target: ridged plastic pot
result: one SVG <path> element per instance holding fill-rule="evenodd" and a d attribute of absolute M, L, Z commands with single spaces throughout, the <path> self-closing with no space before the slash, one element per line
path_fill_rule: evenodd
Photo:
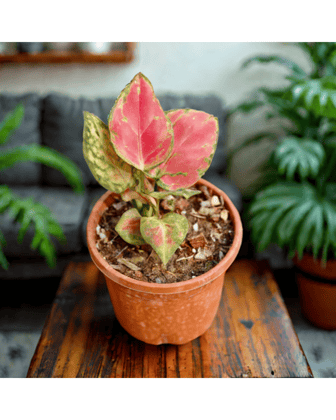
<path fill-rule="evenodd" d="M 336 260 L 328 260 L 326 266 L 322 268 L 320 260 L 313 261 L 313 255 L 305 254 L 301 260 L 296 257 L 293 261 L 298 270 L 296 276 L 298 287 L 302 314 L 313 324 L 318 327 L 327 330 L 336 330 Z"/>
<path fill-rule="evenodd" d="M 200 180 L 197 184 L 207 186 L 215 194 L 222 196 L 233 223 L 234 239 L 231 247 L 223 259 L 214 267 L 206 273 L 198 277 L 181 282 L 168 284 L 154 284 L 133 279 L 120 273 L 112 268 L 101 256 L 96 247 L 96 227 L 99 223 L 103 213 L 118 197 L 115 193 L 107 192 L 97 201 L 90 215 L 87 226 L 87 239 L 88 247 L 92 260 L 105 277 L 107 286 L 117 319 L 123 328 L 134 337 L 144 342 L 157 345 L 165 343 L 176 344 L 184 344 L 202 335 L 210 326 L 217 312 L 221 296 L 225 273 L 237 256 L 242 240 L 242 226 L 239 213 L 231 201 L 224 192 L 205 180 Z"/>

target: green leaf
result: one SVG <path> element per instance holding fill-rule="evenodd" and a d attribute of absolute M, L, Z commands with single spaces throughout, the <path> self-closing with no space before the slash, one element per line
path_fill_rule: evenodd
<path fill-rule="evenodd" d="M 7 209 L 11 202 L 12 198 L 12 193 L 10 189 L 6 186 L 2 186 L 1 188 L 0 186 L 0 213 Z"/>
<path fill-rule="evenodd" d="M 272 55 L 261 55 L 250 58 L 244 62 L 242 67 L 245 68 L 251 64 L 251 63 L 256 62 L 261 64 L 276 63 L 286 67 L 288 69 L 296 76 L 302 78 L 306 77 L 306 72 L 299 66 L 294 62 L 289 59 L 278 56 Z"/>
<path fill-rule="evenodd" d="M 259 251 L 264 250 L 271 243 L 274 238 L 274 233 L 276 229 L 276 226 L 279 221 L 289 209 L 293 206 L 294 202 L 290 201 L 284 203 L 274 211 L 268 213 L 269 215 L 267 222 L 258 242 L 258 247 Z"/>
<path fill-rule="evenodd" d="M 3 269 L 8 270 L 9 266 L 8 260 L 6 258 L 3 252 L 1 244 L 0 245 L 0 265 Z"/>
<path fill-rule="evenodd" d="M 74 190 L 76 192 L 80 193 L 84 191 L 84 187 L 81 174 L 78 168 L 70 159 L 56 151 L 47 147 L 38 145 L 31 145 L 29 146 L 21 146 L 8 151 L 3 152 L 0 158 L 0 170 L 2 170 L 24 161 L 31 161 L 41 163 L 60 171 L 65 177 Z"/>
<path fill-rule="evenodd" d="M 256 195 L 249 207 L 249 216 L 252 235 L 251 236 L 252 240 L 256 245 L 260 251 L 265 249 L 272 241 L 280 246 L 288 246 L 290 255 L 294 255 L 297 250 L 302 255 L 303 250 L 309 246 L 313 248 L 314 256 L 321 250 L 326 229 L 336 235 L 336 219 L 333 207 L 328 204 L 324 204 L 330 213 L 326 219 L 325 214 L 325 209 L 322 204 L 328 201 L 318 197 L 316 191 L 312 185 L 307 183 L 302 184 L 290 182 L 272 185 Z M 331 220 L 330 224 L 327 219 Z M 326 222 L 327 228 L 324 227 Z"/>
<path fill-rule="evenodd" d="M 64 242 L 66 240 L 61 227 L 54 218 L 49 208 L 33 200 L 32 198 L 22 199 L 13 194 L 8 188 L 6 189 L 0 187 L 0 198 L 2 193 L 10 194 L 11 198 L 9 205 L 7 207 L 13 219 L 17 221 L 21 225 L 19 230 L 18 241 L 21 242 L 29 227 L 32 225 L 35 231 L 33 239 L 30 245 L 32 249 L 37 249 L 40 254 L 45 257 L 46 260 L 50 267 L 55 267 L 56 259 L 56 251 L 51 239 L 51 235 Z"/>
<path fill-rule="evenodd" d="M 41 242 L 39 246 L 39 251 L 45 258 L 49 267 L 54 268 L 55 268 L 56 264 L 56 253 L 55 248 L 52 242 L 51 242 L 49 238 L 44 238 Z"/>
<path fill-rule="evenodd" d="M 137 209 L 133 208 L 126 211 L 121 217 L 119 221 L 115 227 L 116 232 L 127 242 L 134 245 L 141 245 L 147 243 L 144 239 L 140 230 L 140 223 L 142 219 L 140 214 Z"/>
<path fill-rule="evenodd" d="M 250 99 L 234 107 L 230 110 L 228 112 L 228 117 L 229 117 L 234 114 L 240 112 L 244 114 L 248 114 L 257 109 L 261 107 L 265 106 L 265 102 L 261 100 L 255 99 Z"/>
<path fill-rule="evenodd" d="M 264 211 L 275 210 L 280 206 L 282 206 L 283 202 L 283 197 L 278 197 L 274 196 L 272 197 L 265 197 L 256 201 L 254 201 L 250 208 L 251 213 L 256 213 L 261 210 Z M 289 201 L 293 204 L 297 202 L 297 198 L 295 197 L 289 197 L 288 200 Z"/>
<path fill-rule="evenodd" d="M 249 226 L 251 229 L 251 238 L 254 243 L 257 243 L 262 233 L 265 229 L 265 227 L 270 215 L 270 211 L 262 211 L 257 214 L 250 217 L 249 220 Z"/>
<path fill-rule="evenodd" d="M 286 175 L 287 179 L 292 180 L 295 174 L 298 174 L 302 181 L 310 176 L 316 177 L 322 166 L 325 160 L 325 154 L 324 147 L 315 140 L 298 138 L 296 137 L 286 137 L 279 143 L 274 152 L 274 158 L 275 162 L 278 166 L 279 173 Z"/>
<path fill-rule="evenodd" d="M 24 106 L 20 103 L 15 109 L 7 114 L 5 118 L 0 124 L 0 145 L 5 143 L 9 138 L 9 137 L 20 125 L 22 121 L 24 114 Z"/>
<path fill-rule="evenodd" d="M 313 205 L 313 200 L 298 202 L 297 205 L 292 208 L 284 217 L 278 225 L 277 229 L 278 241 L 278 245 L 282 246 L 290 242 L 294 235 L 296 230 L 303 219 L 311 209 Z"/>
<path fill-rule="evenodd" d="M 327 224 L 326 230 L 329 236 L 330 241 L 336 248 L 336 206 L 326 200 L 323 202 L 323 206 L 324 214 Z"/>
<path fill-rule="evenodd" d="M 156 252 L 165 266 L 177 249 L 183 242 L 187 234 L 189 226 L 188 221 L 184 216 L 174 213 L 167 213 L 162 219 L 158 218 L 154 216 L 150 217 L 143 217 L 141 220 L 140 229 L 142 236 L 145 240 Z"/>
<path fill-rule="evenodd" d="M 317 79 L 311 79 L 303 81 L 295 85 L 291 89 L 292 100 L 297 104 L 305 107 L 317 116 L 331 118 L 336 118 L 336 75 L 326 76 Z"/>
<path fill-rule="evenodd" d="M 317 206 L 313 207 L 307 217 L 303 221 L 300 226 L 296 240 L 296 246 L 299 258 L 302 258 L 304 250 L 312 243 L 311 239 L 315 229 L 315 235 L 316 233 L 316 228 L 319 224 L 319 218 L 321 217 L 322 211 L 321 207 L 317 205 Z M 316 252 L 316 241 L 314 244 L 314 255 Z"/>
<path fill-rule="evenodd" d="M 0 248 L 1 246 L 5 247 L 6 245 L 6 240 L 1 230 L 0 231 Z"/>

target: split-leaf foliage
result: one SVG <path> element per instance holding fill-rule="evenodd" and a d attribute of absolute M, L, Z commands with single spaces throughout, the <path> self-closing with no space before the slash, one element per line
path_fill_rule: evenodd
<path fill-rule="evenodd" d="M 336 254 L 336 43 L 319 42 L 313 43 L 297 43 L 297 48 L 303 50 L 310 62 L 309 70 L 305 70 L 291 60 L 278 56 L 256 56 L 247 60 L 243 65 L 244 69 L 254 64 L 278 64 L 287 70 L 286 83 L 283 88 L 272 89 L 263 87 L 254 91 L 249 99 L 238 105 L 232 110 L 230 114 L 250 114 L 257 111 L 263 110 L 267 119 L 278 119 L 282 134 L 271 130 L 265 130 L 248 138 L 230 152 L 229 161 L 240 151 L 261 142 L 268 141 L 274 147 L 260 167 L 260 176 L 247 197 L 251 200 L 247 213 L 247 224 L 250 228 L 252 240 L 259 251 L 266 249 L 271 243 L 275 243 L 287 251 L 290 258 L 297 254 L 301 259 L 304 252 L 312 253 L 315 258 L 321 258 L 324 265 L 328 258 L 335 258 Z"/>

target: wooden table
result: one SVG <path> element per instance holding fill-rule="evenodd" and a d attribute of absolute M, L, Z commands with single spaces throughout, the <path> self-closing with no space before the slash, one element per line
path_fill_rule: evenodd
<path fill-rule="evenodd" d="M 64 274 L 35 352 L 31 362 L 27 377 L 61 377 L 65 378 L 82 377 L 108 377 L 115 378 L 128 377 L 163 378 L 234 377 L 314 377 L 300 344 L 277 285 L 267 263 L 244 260 L 236 260 L 226 274 L 221 302 L 217 315 L 210 329 L 202 336 L 185 345 L 163 345 L 157 346 L 146 344 L 131 337 L 120 325 L 116 319 L 103 277 L 92 262 L 70 263 Z"/>

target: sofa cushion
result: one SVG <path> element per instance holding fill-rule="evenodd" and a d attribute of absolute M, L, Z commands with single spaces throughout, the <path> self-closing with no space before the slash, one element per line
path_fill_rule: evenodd
<path fill-rule="evenodd" d="M 113 105 L 116 98 L 110 99 L 102 99 L 90 100 L 83 98 L 75 99 L 65 95 L 53 93 L 46 96 L 43 101 L 42 122 L 41 128 L 42 138 L 42 144 L 50 147 L 69 157 L 73 162 L 77 164 L 82 173 L 83 181 L 86 186 L 91 185 L 98 185 L 89 168 L 84 158 L 82 145 L 83 141 L 83 110 L 88 111 L 96 115 L 106 123 L 109 112 Z M 63 175 L 59 172 L 52 168 L 46 167 L 42 167 L 42 182 L 49 185 L 58 186 L 66 185 L 66 181 Z"/>
<path fill-rule="evenodd" d="M 75 194 L 70 188 L 64 187 L 49 187 L 33 186 L 29 187 L 15 186 L 11 188 L 14 193 L 21 198 L 26 198 L 31 197 L 35 200 L 50 208 L 62 228 L 67 240 L 65 244 L 61 244 L 56 238 L 52 237 L 54 243 L 58 254 L 66 254 L 80 251 L 83 245 L 81 236 L 84 211 L 87 207 L 87 194 Z M 38 252 L 29 248 L 34 235 L 34 228 L 30 226 L 24 237 L 23 241 L 20 245 L 17 241 L 18 233 L 21 225 L 12 219 L 8 210 L 0 215 L 0 228 L 6 240 L 6 246 L 4 250 L 5 255 L 9 257 L 20 257 L 41 256 Z"/>
<path fill-rule="evenodd" d="M 83 98 L 74 99 L 64 95 L 54 93 L 48 95 L 44 100 L 42 116 L 42 143 L 47 146 L 51 147 L 71 158 L 79 167 L 82 173 L 85 186 L 98 184 L 88 167 L 83 156 L 82 144 L 83 140 L 83 110 L 88 111 L 96 115 L 106 123 L 110 111 L 117 97 L 95 99 L 91 100 Z M 167 110 L 181 108 L 188 108 L 202 110 L 211 114 L 217 117 L 219 121 L 219 139 L 217 149 L 211 167 L 218 171 L 225 171 L 225 113 L 220 99 L 213 95 L 204 96 L 188 95 L 169 95 L 157 95 L 163 109 Z M 52 168 L 46 167 L 42 167 L 42 173 L 43 183 L 50 185 L 65 185 L 65 180 L 63 175 Z"/>
<path fill-rule="evenodd" d="M 41 144 L 40 125 L 40 119 L 42 100 L 37 94 L 26 94 L 22 95 L 6 94 L 0 94 L 0 122 L 2 122 L 8 112 L 12 111 L 21 101 L 25 108 L 23 120 L 20 126 L 14 131 L 5 144 L 0 146 L 0 152 L 19 146 L 35 144 Z M 17 185 L 36 185 L 40 183 L 41 175 L 41 164 L 33 162 L 20 162 L 9 168 L 0 172 L 0 184 Z"/>

